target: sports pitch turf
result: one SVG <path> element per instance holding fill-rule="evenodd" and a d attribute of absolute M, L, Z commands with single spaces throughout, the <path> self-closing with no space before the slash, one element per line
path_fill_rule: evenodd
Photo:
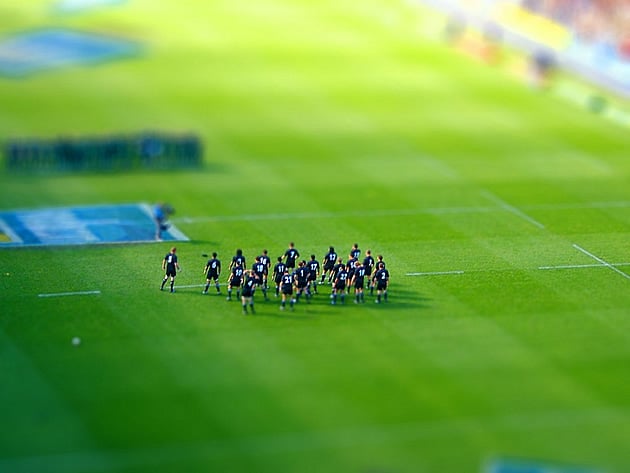
<path fill-rule="evenodd" d="M 498 459 L 581 467 L 612 473 L 630 471 L 630 318 L 630 217 L 628 131 L 582 109 L 529 89 L 520 79 L 425 38 L 425 26 L 436 28 L 440 19 L 410 2 L 273 0 L 152 2 L 141 0 L 70 16 L 56 14 L 44 0 L 0 7 L 0 34 L 52 26 L 114 34 L 144 44 L 144 55 L 111 63 L 50 70 L 23 80 L 0 79 L 1 139 L 134 133 L 148 129 L 201 134 L 207 151 L 202 171 L 28 177 L 0 172 L 0 210 L 168 201 L 178 210 L 172 221 L 191 241 L 177 244 L 183 270 L 175 294 L 158 292 L 167 243 L 0 249 L 0 472 L 481 472 Z M 279 312 L 276 299 L 265 303 L 257 293 L 257 316 L 243 317 L 237 302 L 201 293 L 203 254 L 216 250 L 225 264 L 239 246 L 250 260 L 264 248 L 277 257 L 292 240 L 303 254 L 322 257 L 330 244 L 345 253 L 354 242 L 384 256 L 393 277 L 388 304 L 330 306 L 326 286 L 311 304 L 300 303 L 294 312 Z"/>

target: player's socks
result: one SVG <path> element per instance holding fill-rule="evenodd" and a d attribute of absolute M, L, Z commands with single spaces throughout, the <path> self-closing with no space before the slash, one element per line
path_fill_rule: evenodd
<path fill-rule="evenodd" d="M 383 296 L 384 296 L 384 300 L 387 301 L 388 297 L 388 295 L 387 291 L 384 291 Z"/>
<path fill-rule="evenodd" d="M 170 292 L 174 292 L 174 281 L 171 281 L 170 286 Z"/>
<path fill-rule="evenodd" d="M 164 287 L 166 282 L 167 282 L 167 278 L 164 278 L 166 279 L 162 279 L 164 280 L 162 281 L 160 290 L 163 290 Z"/>
<path fill-rule="evenodd" d="M 250 308 L 253 315 L 255 312 L 254 305 L 253 301 L 251 304 L 250 302 Z"/>

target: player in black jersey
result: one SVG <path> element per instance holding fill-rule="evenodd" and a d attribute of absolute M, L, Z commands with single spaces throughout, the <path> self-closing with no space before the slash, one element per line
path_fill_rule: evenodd
<path fill-rule="evenodd" d="M 377 291 L 377 299 L 375 300 L 376 304 L 381 302 L 381 295 L 383 295 L 384 300 L 387 301 L 387 293 L 389 282 L 390 275 L 388 271 L 385 267 L 384 263 L 377 263 L 377 270 L 372 279 L 375 282 Z"/>
<path fill-rule="evenodd" d="M 308 291 L 311 292 L 311 287 L 313 293 L 318 294 L 317 287 L 317 282 L 319 274 L 320 268 L 320 263 L 316 260 L 316 256 L 312 253 L 310 261 L 307 264 L 309 272 L 308 281 Z"/>
<path fill-rule="evenodd" d="M 230 275 L 228 279 L 228 287 L 227 291 L 228 293 L 227 300 L 230 301 L 231 299 L 232 289 L 236 288 L 237 292 L 236 295 L 237 299 L 240 295 L 240 290 L 243 280 L 245 270 L 243 266 L 237 263 L 232 267 Z"/>
<path fill-rule="evenodd" d="M 162 262 L 162 270 L 165 271 L 165 275 L 162 281 L 160 290 L 164 290 L 163 289 L 166 283 L 170 276 L 170 292 L 173 293 L 175 292 L 174 287 L 174 281 L 177 274 L 177 270 L 181 269 L 179 265 L 178 260 L 176 253 L 176 247 L 172 247 L 170 251 L 164 258 Z"/>
<path fill-rule="evenodd" d="M 328 277 L 328 282 L 331 283 L 334 276 L 333 270 L 337 261 L 338 256 L 333 246 L 330 246 L 328 251 L 323 259 L 323 269 L 320 283 L 323 284 L 327 275 Z"/>
<path fill-rule="evenodd" d="M 365 277 L 366 275 L 367 282 L 370 287 L 370 292 L 372 295 L 373 289 L 371 280 L 375 267 L 375 261 L 371 254 L 371 250 L 367 249 L 363 261 L 363 265 L 366 271 Z"/>
<path fill-rule="evenodd" d="M 289 242 L 289 247 L 284 254 L 284 258 L 286 258 L 286 264 L 289 269 L 294 269 L 295 267 L 296 261 L 298 257 L 299 259 L 300 254 L 296 248 L 295 250 L 295 246 L 293 242 Z"/>
<path fill-rule="evenodd" d="M 255 272 L 251 271 L 247 271 L 245 274 L 245 280 L 242 286 L 241 298 L 242 304 L 243 314 L 248 315 L 247 307 L 249 304 L 252 314 L 255 314 L 254 303 L 254 294 L 256 286 L 259 284 L 259 280 Z"/>
<path fill-rule="evenodd" d="M 341 266 L 341 267 L 337 273 L 333 284 L 331 297 L 332 299 L 331 304 L 336 304 L 338 294 L 341 298 L 341 302 L 345 304 L 345 297 L 346 287 L 348 279 L 348 273 L 345 266 Z"/>
<path fill-rule="evenodd" d="M 219 295 L 220 293 L 219 277 L 221 272 L 221 263 L 217 256 L 217 252 L 212 252 L 212 258 L 208 260 L 204 268 L 204 273 L 206 276 L 206 284 L 204 288 L 203 294 L 207 294 L 210 285 L 212 281 L 214 281 L 216 290 Z"/>
<path fill-rule="evenodd" d="M 332 273 L 332 281 L 333 285 L 336 279 L 337 275 L 342 268 L 345 268 L 345 263 L 344 263 L 342 258 L 338 258 L 336 263 L 333 268 Z"/>
<path fill-rule="evenodd" d="M 363 260 L 363 265 L 365 268 L 366 272 L 365 274 L 367 278 L 370 278 L 374 269 L 375 265 L 375 261 L 373 257 L 372 258 L 371 250 L 367 249 L 365 253 L 365 256 Z"/>
<path fill-rule="evenodd" d="M 229 266 L 229 269 L 232 270 L 234 266 L 239 265 L 243 267 L 241 268 L 246 268 L 246 260 L 241 249 L 237 249 L 236 252 L 235 256 L 233 256 L 232 260 Z"/>
<path fill-rule="evenodd" d="M 355 298 L 354 303 L 364 302 L 364 290 L 366 271 L 366 269 L 359 261 L 355 262 L 355 266 L 351 281 L 350 286 L 354 287 Z"/>
<path fill-rule="evenodd" d="M 264 249 L 261 256 L 260 257 L 260 262 L 265 265 L 265 268 L 264 277 L 261 283 L 262 288 L 266 291 L 268 290 L 268 276 L 269 272 L 271 269 L 271 259 L 268 255 L 268 250 Z"/>
<path fill-rule="evenodd" d="M 294 282 L 296 291 L 296 302 L 299 302 L 300 297 L 305 293 L 307 300 L 310 299 L 310 294 L 308 290 L 308 280 L 310 272 L 306 264 L 306 261 L 303 260 L 298 263 L 298 267 L 293 274 L 294 278 Z"/>
<path fill-rule="evenodd" d="M 358 246 L 358 243 L 354 243 L 350 251 L 349 256 L 352 259 L 357 259 L 360 257 L 361 253 L 361 252 Z"/>
<path fill-rule="evenodd" d="M 277 262 L 274 266 L 272 275 L 275 285 L 275 296 L 278 297 L 280 293 L 282 279 L 283 275 L 288 268 L 284 262 L 283 263 L 282 257 L 278 257 Z"/>
<path fill-rule="evenodd" d="M 289 272 L 288 268 L 286 266 L 281 277 L 280 285 L 281 287 L 282 299 L 281 303 L 280 310 L 284 310 L 286 305 L 287 297 L 290 301 L 290 309 L 293 310 L 296 301 L 293 295 L 293 288 L 294 284 L 293 277 Z"/>
<path fill-rule="evenodd" d="M 266 281 L 267 266 L 261 262 L 261 256 L 257 257 L 254 264 L 253 263 L 252 269 L 259 281 L 259 285 L 261 285 L 263 294 L 266 301 L 268 300 L 267 293 L 267 289 L 264 284 L 264 281 Z"/>
<path fill-rule="evenodd" d="M 386 266 L 383 260 L 383 255 L 377 255 L 377 259 L 375 263 L 375 270 L 378 270 L 380 265 L 382 264 L 384 269 Z M 370 288 L 370 295 L 373 295 L 373 291 L 375 286 L 374 274 L 373 272 L 372 276 Z"/>
<path fill-rule="evenodd" d="M 351 280 L 354 274 L 355 269 L 355 265 L 358 261 L 359 260 L 355 257 L 351 255 L 353 254 L 351 253 L 347 262 L 346 263 L 346 269 L 348 273 L 348 282 Z M 346 288 L 347 293 L 350 294 L 351 285 L 349 283 Z"/>

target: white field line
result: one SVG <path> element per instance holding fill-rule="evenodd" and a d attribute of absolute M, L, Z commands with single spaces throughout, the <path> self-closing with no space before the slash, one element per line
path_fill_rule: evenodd
<path fill-rule="evenodd" d="M 172 218 L 172 222 L 190 224 L 212 222 L 225 222 L 305 219 L 319 219 L 353 217 L 361 218 L 427 214 L 432 215 L 491 213 L 500 210 L 507 210 L 528 221 L 539 228 L 545 228 L 543 224 L 537 221 L 523 212 L 489 193 L 485 192 L 487 198 L 494 201 L 500 207 L 487 206 L 419 208 L 415 209 L 394 209 L 372 210 L 349 212 L 316 212 L 294 213 L 251 214 L 186 217 Z M 560 210 L 626 208 L 630 208 L 630 201 L 611 201 L 609 202 L 590 202 L 570 204 L 535 204 L 522 207 L 533 210 Z"/>
<path fill-rule="evenodd" d="M 569 269 L 590 268 L 603 267 L 603 264 L 582 264 L 580 265 L 568 265 L 546 266 L 541 266 L 537 268 L 540 270 L 554 270 Z M 618 267 L 621 266 L 629 266 L 630 263 L 610 263 L 610 266 Z"/>
<path fill-rule="evenodd" d="M 462 274 L 466 273 L 462 270 L 456 270 L 454 271 L 447 271 L 425 272 L 416 272 L 406 273 L 407 276 L 427 276 L 448 275 Z"/>
<path fill-rule="evenodd" d="M 321 212 L 287 213 L 259 214 L 204 216 L 194 217 L 183 217 L 175 219 L 171 219 L 171 221 L 190 224 L 194 223 L 217 222 L 228 222 L 278 220 L 349 218 L 354 217 L 359 218 L 382 217 L 412 215 L 429 214 L 452 214 L 475 213 L 487 213 L 492 212 L 496 209 L 490 207 L 448 207 L 444 208 L 402 209 L 371 210 L 350 212 Z"/>
<path fill-rule="evenodd" d="M 630 275 L 620 270 L 613 265 L 607 262 L 576 244 L 573 244 L 573 247 L 581 252 L 594 259 L 603 265 L 611 269 L 626 278 L 630 280 Z"/>
<path fill-rule="evenodd" d="M 483 191 L 482 193 L 485 197 L 494 202 L 502 208 L 541 229 L 545 229 L 545 225 L 539 222 L 517 208 L 509 204 L 492 193 L 487 191 Z"/>
<path fill-rule="evenodd" d="M 459 270 L 444 271 L 422 272 L 412 272 L 406 273 L 406 276 L 423 276 L 428 277 L 432 276 L 453 275 L 458 275 L 474 273 L 516 271 L 532 269 L 535 268 L 505 268 L 503 269 L 493 269 Z M 541 266 L 534 269 L 543 270 L 564 270 L 571 269 L 594 268 L 603 268 L 608 267 L 621 273 L 630 279 L 630 276 L 616 269 L 617 267 L 624 266 L 630 266 L 630 262 L 626 262 L 622 263 L 592 264 L 570 265 L 563 265 Z"/>
<path fill-rule="evenodd" d="M 57 297 L 74 296 L 93 295 L 97 295 L 101 294 L 101 290 L 93 290 L 91 291 L 78 291 L 72 292 L 50 293 L 41 293 L 37 296 L 43 298 L 52 297 Z"/>
<path fill-rule="evenodd" d="M 175 289 L 184 288 L 192 288 L 203 287 L 206 285 L 204 284 L 196 284 L 192 285 L 174 285 Z M 215 285 L 211 283 L 211 287 L 215 287 Z M 221 285 L 223 285 L 222 283 Z M 167 284 L 168 286 L 168 283 Z"/>

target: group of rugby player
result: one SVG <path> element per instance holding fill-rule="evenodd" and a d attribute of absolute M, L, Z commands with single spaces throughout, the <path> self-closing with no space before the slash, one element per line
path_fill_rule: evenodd
<path fill-rule="evenodd" d="M 303 296 L 309 302 L 313 294 L 318 294 L 318 286 L 327 283 L 332 286 L 330 297 L 331 304 L 344 303 L 347 295 L 354 291 L 354 304 L 365 303 L 365 289 L 368 285 L 371 296 L 376 289 L 376 303 L 386 302 L 390 276 L 381 254 L 375 259 L 369 249 L 361 260 L 361 251 L 356 243 L 352 246 L 347 261 L 343 261 L 331 245 L 321 265 L 314 254 L 310 255 L 310 260 L 300 259 L 300 254 L 292 241 L 288 248 L 273 266 L 267 250 L 263 250 L 262 254 L 256 257 L 251 269 L 247 269 L 246 260 L 241 249 L 237 249 L 229 265 L 229 275 L 227 279 L 227 300 L 231 301 L 233 291 L 236 291 L 236 298 L 241 298 L 244 315 L 248 313 L 248 308 L 254 313 L 254 293 L 257 287 L 261 288 L 264 298 L 268 301 L 269 279 L 275 286 L 275 297 L 281 297 L 280 309 L 285 310 L 287 302 L 291 311 Z M 210 285 L 214 283 L 217 293 L 221 294 L 220 285 L 221 263 L 215 251 L 203 269 L 207 280 L 202 294 L 207 294 Z"/>

